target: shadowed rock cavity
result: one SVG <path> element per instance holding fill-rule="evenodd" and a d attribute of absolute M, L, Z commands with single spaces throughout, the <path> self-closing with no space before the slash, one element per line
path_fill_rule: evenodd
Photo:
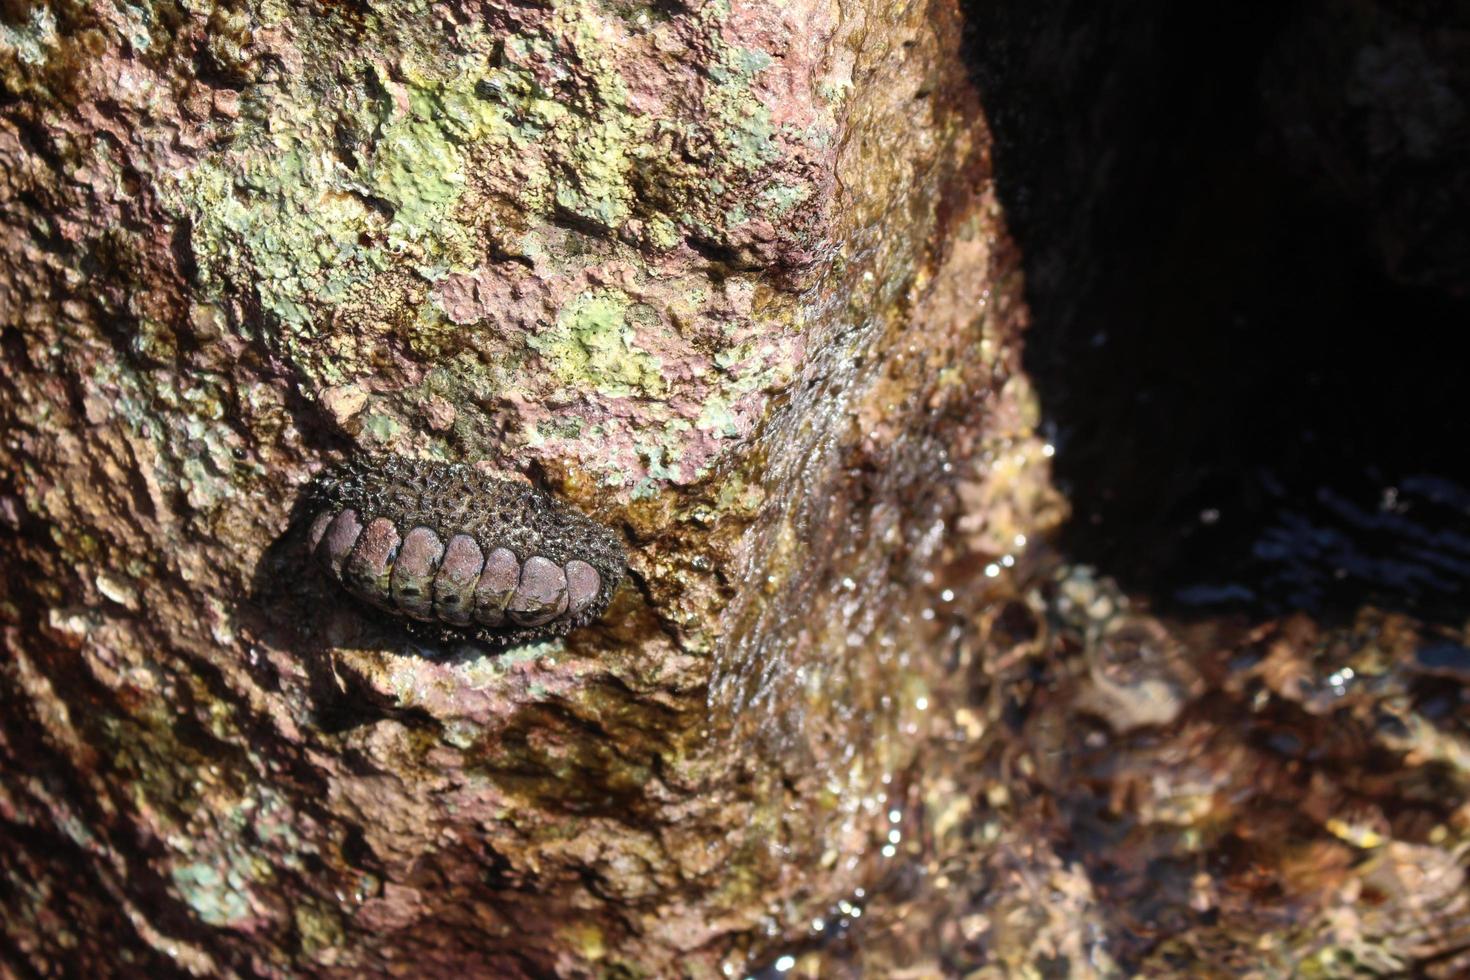
<path fill-rule="evenodd" d="M 1162 604 L 1179 609 L 1348 612 L 1367 600 L 1457 622 L 1470 595 L 1470 461 L 1462 366 L 1443 346 L 1470 318 L 1470 197 L 1470 67 L 1462 53 L 1470 16 L 1463 7 L 1360 3 L 1352 16 L 1325 0 L 1296 5 L 1038 4 L 967 3 L 967 53 L 995 132 L 997 185 L 1024 256 L 1027 297 L 1035 319 L 1025 352 L 1057 450 L 1057 475 L 1077 511 L 1062 541 L 1071 557 L 1097 565 Z"/>

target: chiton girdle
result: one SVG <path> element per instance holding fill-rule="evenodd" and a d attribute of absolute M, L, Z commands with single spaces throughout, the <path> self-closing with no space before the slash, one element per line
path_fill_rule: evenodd
<path fill-rule="evenodd" d="M 499 479 L 462 464 L 381 455 L 353 459 L 318 479 L 313 492 L 308 544 L 314 562 L 350 594 L 404 623 L 414 633 L 447 642 L 471 639 L 495 645 L 513 645 L 562 635 L 599 617 L 609 604 L 626 570 L 626 554 L 615 532 L 526 484 Z"/>

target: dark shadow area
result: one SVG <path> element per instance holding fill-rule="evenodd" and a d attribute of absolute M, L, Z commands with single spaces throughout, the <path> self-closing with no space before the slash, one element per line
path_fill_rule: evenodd
<path fill-rule="evenodd" d="M 379 612 L 347 595 L 319 571 L 307 547 L 308 528 L 316 502 L 309 487 L 292 504 L 286 530 L 269 545 L 254 568 L 249 596 L 235 608 L 232 625 L 258 645 L 292 651 L 306 675 L 315 723 L 323 732 L 338 733 L 392 717 L 417 725 L 435 724 L 423 712 L 403 712 L 382 697 L 352 671 L 339 667 L 333 652 L 345 643 L 376 650 L 422 649 Z M 264 690 L 280 691 L 282 682 L 265 656 L 252 656 L 251 666 Z"/>
<path fill-rule="evenodd" d="M 1172 610 L 1343 613 L 1369 602 L 1449 621 L 1463 620 L 1470 592 L 1470 418 L 1466 410 L 1466 367 L 1454 344 L 1470 322 L 1470 8 L 1449 3 L 1236 4 L 973 2 L 967 4 L 967 53 L 995 134 L 997 179 L 1011 228 L 1023 249 L 1033 322 L 1025 356 L 1057 446 L 1056 473 L 1076 509 L 1062 541 L 1064 551 Z"/>

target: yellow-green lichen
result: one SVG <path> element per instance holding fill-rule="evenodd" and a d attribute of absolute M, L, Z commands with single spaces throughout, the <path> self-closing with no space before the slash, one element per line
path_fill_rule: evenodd
<path fill-rule="evenodd" d="M 308 899 L 297 904 L 293 911 L 293 919 L 302 950 L 307 956 L 315 956 L 325 951 L 341 945 L 345 939 L 345 931 L 340 917 L 335 911 L 316 901 Z"/>
<path fill-rule="evenodd" d="M 719 62 L 711 69 L 710 76 L 716 83 L 708 101 L 719 123 L 716 134 L 724 158 L 742 170 L 752 172 L 777 160 L 781 154 L 775 143 L 776 132 L 769 107 L 757 98 L 751 90 L 752 81 L 773 63 L 770 55 L 757 49 L 728 48 Z"/>
<path fill-rule="evenodd" d="M 322 384 L 343 384 L 370 368 L 360 351 L 323 349 L 322 310 L 360 306 L 399 326 L 415 324 L 429 298 L 399 291 L 386 309 L 372 284 L 390 269 L 410 269 L 424 281 L 471 270 L 484 258 L 475 216 L 487 192 L 514 195 L 499 204 L 528 217 L 561 211 L 608 229 L 618 229 L 632 216 L 637 198 L 630 178 L 652 121 L 629 110 L 612 31 L 596 3 L 563 4 L 549 27 L 527 35 L 463 37 L 468 53 L 447 66 L 412 52 L 361 52 L 316 59 L 301 77 L 270 89 L 247 90 L 231 144 L 168 182 L 162 197 L 188 226 L 205 294 L 252 291 L 268 315 L 266 325 L 282 325 L 277 341 Z M 547 90 L 536 64 L 576 65 L 576 94 Z M 648 233 L 665 248 L 678 244 L 677 225 L 666 215 L 652 215 Z M 302 45 L 326 42 L 306 31 Z"/>
<path fill-rule="evenodd" d="M 648 135 L 652 121 L 632 115 L 627 108 L 627 90 L 610 52 L 606 25 L 600 14 L 591 4 L 574 4 L 562 13 L 568 37 L 582 67 L 592 77 L 594 101 L 601 111 L 569 135 L 575 137 L 567 143 L 563 177 L 556 188 L 556 203 L 561 207 L 608 228 L 619 228 L 629 217 L 636 195 L 630 182 L 634 148 Z"/>
<path fill-rule="evenodd" d="M 388 445 L 392 443 L 396 434 L 400 431 L 401 425 L 391 416 L 378 413 L 369 415 L 363 426 L 364 431 L 368 433 L 378 443 L 382 445 Z"/>
<path fill-rule="evenodd" d="M 731 410 L 728 400 L 719 395 L 715 395 L 707 399 L 696 422 L 698 428 L 711 431 L 724 438 L 736 438 L 740 435 L 737 418 Z"/>
<path fill-rule="evenodd" d="M 771 217 L 783 216 L 810 197 L 811 187 L 804 185 L 795 185 L 783 183 L 776 183 L 762 191 L 756 198 L 757 203 L 761 210 Z"/>
<path fill-rule="evenodd" d="M 627 153 L 628 133 L 618 120 L 604 118 L 586 130 L 584 140 L 569 148 L 569 159 L 564 171 L 564 179 L 556 187 L 556 203 L 563 208 L 608 228 L 617 228 L 628 218 L 633 195 L 627 177 L 631 164 Z"/>
<path fill-rule="evenodd" d="M 408 112 L 387 124 L 369 163 L 360 170 L 363 190 L 392 206 L 392 217 L 386 228 L 389 247 L 398 252 L 443 232 L 444 221 L 463 191 L 466 180 L 460 142 L 475 137 L 478 123 L 492 122 L 487 113 L 447 112 L 449 105 L 462 109 L 467 103 L 460 97 L 464 92 L 445 92 L 432 85 L 407 89 Z"/>
<path fill-rule="evenodd" d="M 201 861 L 173 866 L 170 875 L 181 897 L 206 924 L 218 926 L 230 926 L 238 923 L 249 915 L 250 907 L 246 896 L 243 892 L 243 882 L 232 872 L 222 873 L 212 865 Z"/>
<path fill-rule="evenodd" d="M 268 135 L 270 146 L 252 146 L 234 161 L 208 161 L 183 177 L 175 191 L 178 208 L 192 219 L 192 245 L 207 287 L 248 271 L 263 306 L 289 328 L 300 329 L 311 325 L 309 301 L 330 302 L 341 298 L 384 258 L 359 244 L 359 237 L 382 223 L 379 215 L 350 190 L 343 164 L 291 122 L 292 106 L 280 105 L 280 122 Z"/>
<path fill-rule="evenodd" d="M 495 101 L 494 94 L 519 90 L 516 75 L 466 58 L 446 79 L 437 79 L 407 64 L 399 66 L 407 81 L 391 81 L 377 65 L 368 70 L 371 91 L 353 90 L 322 106 L 316 89 L 304 83 L 249 108 L 229 152 L 208 159 L 179 179 L 167 197 L 192 222 L 192 244 L 208 287 L 248 273 L 266 309 L 295 332 L 313 326 L 312 308 L 344 302 L 354 289 L 407 254 L 420 274 L 432 279 L 450 269 L 470 269 L 477 259 L 471 229 L 453 217 L 467 183 L 467 148 L 508 146 L 520 136 L 509 116 L 540 118 L 524 99 L 515 105 Z M 363 134 L 356 155 L 342 152 L 337 131 Z"/>
<path fill-rule="evenodd" d="M 35 5 L 30 11 L 28 19 L 16 27 L 0 19 L 0 51 L 12 51 L 24 64 L 39 65 L 44 63 L 49 52 L 58 46 L 57 26 L 55 16 L 47 5 Z"/>
<path fill-rule="evenodd" d="M 662 214 L 655 214 L 649 218 L 647 226 L 649 241 L 656 248 L 660 250 L 666 250 L 674 248 L 679 242 L 680 238 L 678 226 L 668 217 Z"/>
<path fill-rule="evenodd" d="M 568 947 L 575 950 L 587 962 L 596 962 L 607 956 L 606 939 L 601 930 L 594 922 L 574 922 L 563 925 L 558 931 L 558 935 Z"/>
<path fill-rule="evenodd" d="M 610 396 L 656 395 L 666 388 L 658 359 L 635 346 L 636 332 L 628 320 L 629 300 L 625 293 L 612 289 L 596 289 L 580 293 L 562 309 L 554 327 L 529 337 L 529 343 L 548 363 L 557 378 L 569 386 L 588 387 Z"/>

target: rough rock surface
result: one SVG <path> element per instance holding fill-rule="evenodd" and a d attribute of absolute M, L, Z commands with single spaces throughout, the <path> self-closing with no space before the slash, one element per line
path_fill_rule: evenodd
<path fill-rule="evenodd" d="M 837 907 L 807 944 L 790 949 L 795 976 L 808 977 L 1229 977 L 1463 977 L 1470 968 L 1470 742 L 1465 729 L 1470 687 L 1470 638 L 1463 629 L 1435 628 L 1371 608 L 1329 629 L 1302 616 L 1261 623 L 1160 621 L 1085 568 L 1063 567 L 1035 577 L 981 618 L 981 630 L 955 647 L 959 671 L 932 699 L 927 769 L 892 813 L 897 854 L 867 901 Z"/>
<path fill-rule="evenodd" d="M 791 938 L 876 877 L 890 810 L 916 762 L 930 685 L 948 669 L 939 639 L 965 629 L 986 600 L 985 571 L 1057 518 L 1031 393 L 1016 366 L 1025 308 L 989 174 L 988 133 L 959 56 L 960 25 L 953 4 L 750 0 L 703 2 L 50 1 L 0 8 L 0 427 L 0 636 L 0 888 L 6 969 L 50 975 L 721 975 Z M 465 461 L 530 478 L 627 536 L 632 578 L 598 629 L 501 654 L 426 646 L 370 624 L 302 576 L 291 547 L 291 506 L 319 468 L 361 448 Z"/>
<path fill-rule="evenodd" d="M 17 0 L 0 6 L 0 976 L 968 976 L 1464 976 L 1470 969 L 1470 632 L 1367 606 L 1336 623 L 1290 614 L 1181 620 L 1053 548 L 1048 533 L 1064 514 L 1021 356 L 1021 234 L 1037 318 L 1064 324 L 1040 359 L 1122 379 L 1125 412 L 1085 383 L 1047 396 L 1123 439 L 1077 447 L 1104 493 L 1129 490 L 1143 520 L 1118 538 L 1119 561 L 1166 567 L 1136 531 L 1194 500 L 1179 455 L 1232 401 L 1167 414 L 1144 398 L 1153 360 L 1091 354 L 1097 294 L 1136 295 L 1195 362 L 1215 359 L 1236 309 L 1269 306 L 1274 281 L 1219 272 L 1204 295 L 1181 270 L 1279 267 L 1249 185 L 1230 195 L 1241 128 L 1180 96 L 1162 117 L 1143 111 L 1161 58 L 1215 81 L 1221 68 L 1261 80 L 1265 118 L 1295 168 L 1342 163 L 1313 184 L 1375 230 L 1367 264 L 1404 286 L 1463 298 L 1463 172 L 1444 156 L 1465 130 L 1462 14 L 1381 1 L 1291 15 L 1253 10 L 1199 66 L 1173 6 L 932 2 L 372 0 Z M 416 639 L 344 602 L 301 555 L 301 496 L 322 468 L 366 449 L 473 463 L 569 501 L 626 539 L 631 577 L 600 621 L 563 639 L 501 652 Z M 1186 166 L 1168 187 L 1205 186 L 1206 220 L 1162 194 L 1167 225 L 1137 214 L 1137 158 L 1174 163 L 1172 138 L 1133 138 L 1180 119 L 1199 129 L 1213 183 Z M 1364 511 L 1405 561 L 1455 568 L 1465 540 Z M 1337 291 L 1338 267 L 1305 267 Z M 1470 513 L 1436 482 L 1437 506 Z M 1296 67 L 1322 51 L 1324 75 Z"/>

